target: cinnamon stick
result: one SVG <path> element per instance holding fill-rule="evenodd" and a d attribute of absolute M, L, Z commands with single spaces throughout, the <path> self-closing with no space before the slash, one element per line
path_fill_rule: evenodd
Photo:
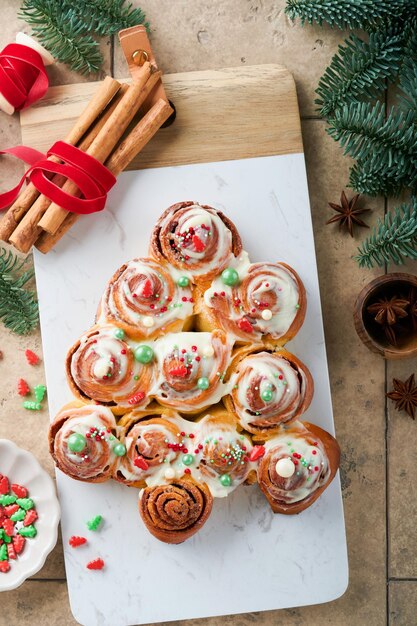
<path fill-rule="evenodd" d="M 42 232 L 38 225 L 39 220 L 50 205 L 51 201 L 43 195 L 40 195 L 9 237 L 9 241 L 20 251 L 26 253 L 30 250 Z M 118 91 L 96 122 L 82 139 L 78 146 L 82 150 L 87 150 L 112 114 L 116 108 L 119 102 L 128 89 L 128 85 L 119 85 Z M 61 186 L 66 182 L 67 178 L 61 175 L 55 175 L 53 181 L 56 185 Z"/>
<path fill-rule="evenodd" d="M 143 148 L 172 113 L 172 109 L 168 103 L 163 99 L 159 99 L 140 121 L 124 141 L 119 145 L 105 164 L 112 173 L 116 176 L 127 167 L 132 160 Z M 80 215 L 74 213 L 70 213 L 54 235 L 43 232 L 36 243 L 36 248 L 43 253 L 47 254 L 80 217 Z"/>
<path fill-rule="evenodd" d="M 98 115 L 113 98 L 120 88 L 120 83 L 111 77 L 106 77 L 93 97 L 91 101 L 81 114 L 73 127 L 64 140 L 71 145 L 76 145 L 81 138 L 89 129 Z M 0 223 L 0 239 L 7 242 L 15 229 L 24 216 L 40 194 L 31 182 L 24 190 L 4 215 Z M 50 160 L 56 162 L 60 161 L 55 157 L 50 157 Z"/>
<path fill-rule="evenodd" d="M 143 95 L 145 86 L 151 75 L 152 69 L 150 64 L 147 61 L 141 68 L 141 72 L 138 76 L 136 82 L 129 86 L 129 88 L 112 115 L 102 129 L 86 152 L 103 164 L 110 154 L 139 109 L 143 101 Z M 54 234 L 65 219 L 68 212 L 55 203 L 52 203 L 42 218 L 39 222 L 39 226 L 49 233 Z M 78 188 L 72 181 L 68 181 L 63 185 L 63 190 L 74 195 L 78 193 Z M 151 79 L 153 86 L 156 84 L 157 80 L 154 76 Z"/>

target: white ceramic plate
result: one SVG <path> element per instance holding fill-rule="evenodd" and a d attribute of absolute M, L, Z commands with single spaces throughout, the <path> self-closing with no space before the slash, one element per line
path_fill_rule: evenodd
<path fill-rule="evenodd" d="M 35 538 L 27 540 L 23 552 L 14 560 L 10 561 L 11 569 L 6 573 L 0 573 L 0 591 L 12 590 L 18 587 L 29 577 L 37 573 L 43 566 L 47 557 L 56 544 L 60 514 L 60 509 L 53 481 L 40 465 L 32 454 L 17 447 L 13 442 L 0 438 L 0 473 L 8 477 L 10 484 L 16 483 L 27 488 L 30 496 L 34 501 L 38 517 L 35 523 L 37 534 Z"/>

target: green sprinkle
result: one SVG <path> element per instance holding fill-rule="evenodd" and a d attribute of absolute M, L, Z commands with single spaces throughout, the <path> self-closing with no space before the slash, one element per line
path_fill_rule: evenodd
<path fill-rule="evenodd" d="M 24 509 L 21 508 L 12 515 L 11 515 L 10 519 L 14 522 L 23 521 L 26 515 L 26 513 Z"/>
<path fill-rule="evenodd" d="M 6 544 L 2 544 L 4 545 L 0 546 L 0 561 L 4 561 L 9 559 L 8 558 L 7 548 Z"/>
<path fill-rule="evenodd" d="M 297 303 L 295 306 L 295 309 L 299 309 L 300 307 L 299 303 L 298 305 Z"/>
<path fill-rule="evenodd" d="M 17 498 L 17 497 L 13 495 L 3 494 L 5 495 L 0 495 L 0 505 L 3 506 L 7 506 L 16 502 Z"/>
<path fill-rule="evenodd" d="M 36 529 L 33 525 L 30 525 L 26 527 L 22 527 L 22 528 L 18 530 L 18 534 L 19 534 L 24 537 L 34 538 L 37 534 L 37 530 Z"/>
<path fill-rule="evenodd" d="M 92 520 L 87 521 L 87 526 L 89 530 L 93 531 L 97 531 L 100 525 L 102 524 L 103 518 L 101 515 L 98 515 L 91 519 Z"/>
<path fill-rule="evenodd" d="M 37 402 L 40 403 L 43 401 L 46 393 L 46 386 L 41 384 L 40 385 L 36 385 L 34 388 L 35 397 Z"/>
<path fill-rule="evenodd" d="M 41 410 L 41 405 L 39 402 L 31 401 L 25 401 L 24 403 L 23 401 L 23 406 L 26 410 L 37 411 Z"/>
<path fill-rule="evenodd" d="M 19 498 L 15 501 L 20 507 L 26 511 L 30 509 L 34 508 L 34 503 L 32 499 L 30 498 Z"/>

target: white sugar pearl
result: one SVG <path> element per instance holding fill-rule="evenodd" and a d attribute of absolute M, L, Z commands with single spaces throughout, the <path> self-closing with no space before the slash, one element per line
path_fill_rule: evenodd
<path fill-rule="evenodd" d="M 214 355 L 214 349 L 212 345 L 207 345 L 203 350 L 203 356 L 210 358 L 211 357 Z"/>
<path fill-rule="evenodd" d="M 109 364 L 107 359 L 101 358 L 95 362 L 93 372 L 94 370 L 94 376 L 99 379 L 103 378 L 104 377 L 108 374 L 110 369 Z"/>
<path fill-rule="evenodd" d="M 275 468 L 278 475 L 284 478 L 289 478 L 294 474 L 295 470 L 295 466 L 293 462 L 290 458 L 281 458 L 276 464 Z"/>
<path fill-rule="evenodd" d="M 264 309 L 261 315 L 264 320 L 267 321 L 271 320 L 272 316 L 272 311 L 268 309 Z"/>
<path fill-rule="evenodd" d="M 142 324 L 147 328 L 151 328 L 154 324 L 154 320 L 153 318 L 149 316 L 146 316 L 142 318 Z"/>
<path fill-rule="evenodd" d="M 165 471 L 164 474 L 165 478 L 169 480 L 174 478 L 176 474 L 173 468 L 168 467 Z"/>

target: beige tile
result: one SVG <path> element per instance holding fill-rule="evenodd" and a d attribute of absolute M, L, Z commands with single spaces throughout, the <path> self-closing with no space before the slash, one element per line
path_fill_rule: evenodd
<path fill-rule="evenodd" d="M 417 581 L 410 582 L 406 581 L 394 581 L 389 583 L 389 626 L 414 626 L 417 622 Z"/>
<path fill-rule="evenodd" d="M 267 63 L 285 64 L 294 74 L 297 84 L 302 115 L 311 115 L 315 113 L 314 91 L 323 72 L 343 37 L 340 32 L 329 28 L 309 27 L 302 28 L 299 24 L 293 24 L 284 14 L 285 0 L 240 2 L 229 0 L 210 2 L 203 0 L 175 0 L 133 0 L 133 5 L 143 8 L 151 25 L 151 43 L 160 67 L 167 73 Z M 115 77 L 127 76 L 127 67 L 117 42 L 115 61 Z"/>
<path fill-rule="evenodd" d="M 72 616 L 69 605 L 67 589 L 65 582 L 53 581 L 26 581 L 19 589 L 1 594 L 1 611 L 0 624 L 7 626 L 32 626 L 39 624 L 43 626 L 73 626 L 77 623 Z"/>

